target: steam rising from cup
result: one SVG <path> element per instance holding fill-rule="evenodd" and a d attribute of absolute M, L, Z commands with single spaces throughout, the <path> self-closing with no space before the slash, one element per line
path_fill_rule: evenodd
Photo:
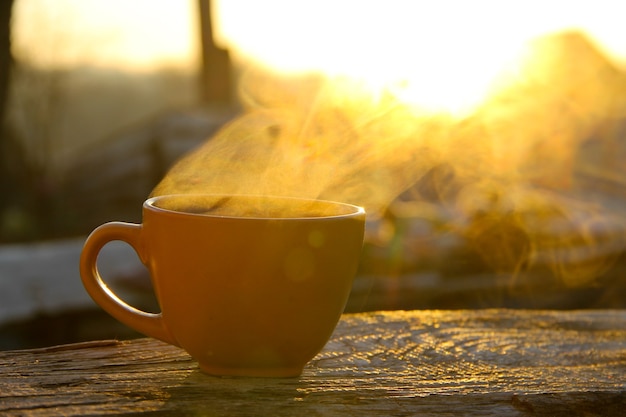
<path fill-rule="evenodd" d="M 589 161 L 589 149 L 611 149 L 617 138 L 611 130 L 618 119 L 626 117 L 626 99 L 614 92 L 626 90 L 626 76 L 605 58 L 579 33 L 567 33 L 536 41 L 525 64 L 473 114 L 460 120 L 445 114 L 429 114 L 402 101 L 391 89 L 373 91 L 360 82 L 346 78 L 326 79 L 317 76 L 275 77 L 253 70 L 242 78 L 239 89 L 245 112 L 192 153 L 178 162 L 155 189 L 152 195 L 197 193 L 277 195 L 341 201 L 365 207 L 370 219 L 384 219 L 398 207 L 411 203 L 411 216 L 429 218 L 435 205 L 445 213 L 445 228 L 459 233 L 497 272 L 513 274 L 532 263 L 545 262 L 568 286 L 589 282 L 608 268 L 624 248 L 624 220 L 619 213 L 590 200 L 579 174 L 596 163 L 595 178 L 601 180 L 614 168 L 626 179 L 621 162 L 611 160 Z"/>

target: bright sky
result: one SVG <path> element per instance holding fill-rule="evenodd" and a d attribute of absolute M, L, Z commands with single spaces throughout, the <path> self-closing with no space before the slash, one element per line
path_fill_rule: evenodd
<path fill-rule="evenodd" d="M 13 23 L 13 43 L 16 56 L 43 66 L 70 66 L 83 64 L 141 69 L 149 69 L 164 65 L 187 67 L 197 60 L 198 40 L 197 36 L 196 1 L 189 0 L 15 0 Z"/>
<path fill-rule="evenodd" d="M 271 67 L 295 71 L 317 69 L 333 74 L 348 74 L 379 83 L 407 80 L 424 95 L 441 95 L 440 91 L 427 91 L 437 84 L 431 81 L 444 79 L 458 94 L 477 99 L 504 63 L 513 58 L 523 42 L 542 33 L 567 28 L 582 28 L 616 60 L 626 64 L 626 31 L 624 24 L 626 5 L 616 0 L 523 0 L 518 1 L 486 0 L 443 0 L 433 1 L 411 0 L 313 0 L 301 1 L 279 0 L 214 0 L 216 38 L 221 45 L 241 54 L 253 57 Z M 14 18 L 14 51 L 18 57 L 46 66 L 90 64 L 146 70 L 163 65 L 196 68 L 198 60 L 197 0 L 17 0 Z M 443 106 L 449 98 L 439 97 Z"/>
<path fill-rule="evenodd" d="M 502 1 L 498 0 L 443 0 L 433 1 L 411 0 L 322 0 L 308 1 L 264 0 L 225 0 L 217 3 L 222 20 L 221 35 L 227 41 L 234 41 L 247 52 L 285 67 L 304 68 L 319 66 L 351 69 L 360 61 L 369 60 L 388 49 L 388 55 L 400 55 L 399 59 L 408 60 L 408 56 L 421 53 L 430 55 L 443 50 L 456 51 L 467 47 L 473 50 L 499 50 L 510 44 L 552 30 L 571 27 L 583 27 L 626 57 L 626 34 L 623 18 L 626 7 L 614 0 L 549 0 Z"/>

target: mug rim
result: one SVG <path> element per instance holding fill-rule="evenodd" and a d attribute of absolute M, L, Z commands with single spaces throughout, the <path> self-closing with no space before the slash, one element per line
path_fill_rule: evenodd
<path fill-rule="evenodd" d="M 143 205 L 144 209 L 159 213 L 184 216 L 214 218 L 248 220 L 279 220 L 283 221 L 327 219 L 347 218 L 361 215 L 365 215 L 365 209 L 360 206 L 348 203 L 329 200 L 275 195 L 247 194 L 207 193 L 178 193 L 174 194 L 165 194 L 151 197 L 144 201 Z M 176 198 L 182 198 L 185 197 L 212 197 L 254 199 L 277 199 L 321 203 L 350 209 L 350 212 L 327 215 L 303 216 L 284 217 L 272 216 L 244 216 L 221 214 L 201 213 L 197 213 L 166 208 L 158 206 L 155 203 L 160 200 Z"/>

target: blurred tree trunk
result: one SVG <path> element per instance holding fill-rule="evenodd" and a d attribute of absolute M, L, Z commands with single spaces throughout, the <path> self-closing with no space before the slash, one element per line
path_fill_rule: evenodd
<path fill-rule="evenodd" d="M 11 20 L 13 0 L 2 0 L 0 3 L 0 120 L 4 121 L 5 110 L 8 92 L 9 79 L 9 75 L 12 64 L 11 43 Z"/>
<path fill-rule="evenodd" d="M 211 0 L 198 0 L 200 20 L 202 59 L 201 84 L 202 92 L 202 100 L 206 105 L 229 106 L 232 104 L 231 80 L 231 65 L 229 51 L 218 48 L 214 41 L 213 32 L 213 18 L 211 4 Z"/>
<path fill-rule="evenodd" d="M 17 226 L 21 227 L 22 221 L 14 216 L 18 213 L 15 206 L 24 195 L 24 191 L 20 185 L 22 183 L 17 176 L 19 175 L 24 162 L 24 155 L 20 146 L 15 140 L 13 134 L 6 121 L 9 91 L 11 82 L 11 74 L 13 70 L 14 62 L 11 50 L 11 23 L 14 0 L 0 0 L 0 242 L 13 240 Z"/>
<path fill-rule="evenodd" d="M 8 147 L 8 134 L 5 123 L 5 114 L 9 85 L 9 76 L 12 66 L 13 61 L 11 51 L 11 20 L 13 0 L 0 0 L 0 194 L 0 216 L 8 201 L 8 189 L 11 185 L 11 181 L 7 167 L 10 156 L 5 154 Z"/>

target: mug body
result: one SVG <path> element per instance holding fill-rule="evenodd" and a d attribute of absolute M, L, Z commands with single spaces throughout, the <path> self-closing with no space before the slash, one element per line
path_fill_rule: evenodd
<path fill-rule="evenodd" d="M 150 272 L 165 325 L 177 344 L 189 352 L 205 372 L 218 375 L 274 376 L 295 376 L 300 374 L 304 365 L 321 350 L 330 337 L 345 307 L 358 264 L 363 238 L 365 215 L 361 208 L 341 203 L 287 198 L 243 196 L 192 196 L 180 195 L 155 197 L 144 203 L 142 234 L 144 261 Z"/>

